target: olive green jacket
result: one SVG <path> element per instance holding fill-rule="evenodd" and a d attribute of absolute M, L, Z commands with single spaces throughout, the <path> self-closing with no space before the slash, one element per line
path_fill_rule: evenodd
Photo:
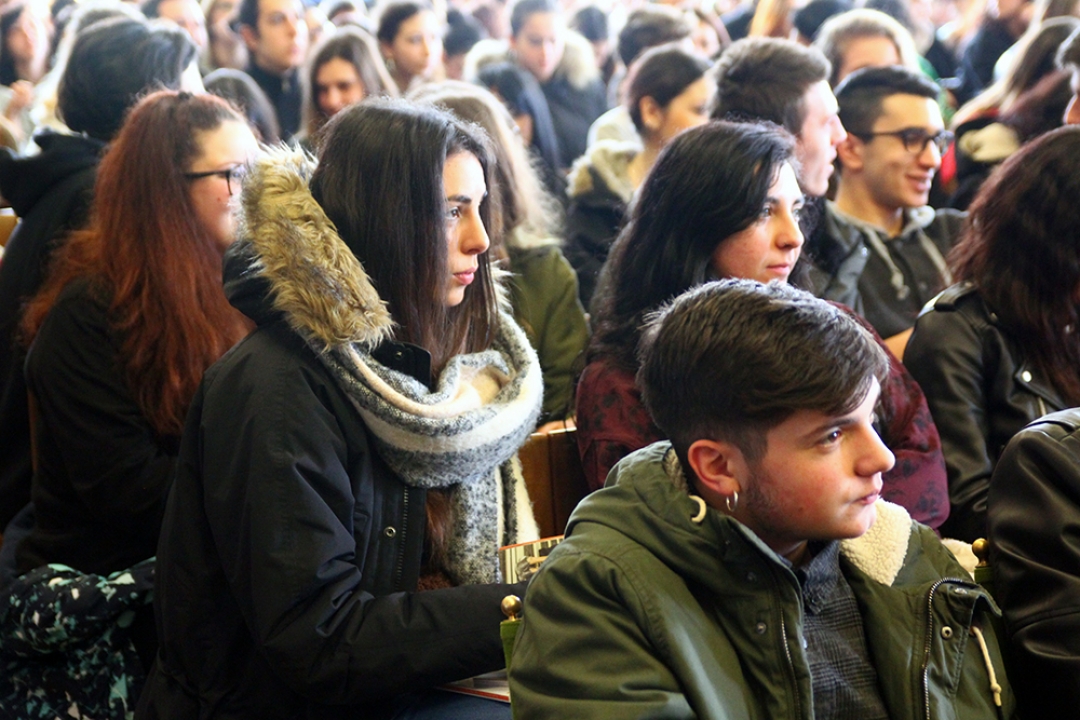
<path fill-rule="evenodd" d="M 710 508 L 695 524 L 699 505 L 688 493 L 669 443 L 661 441 L 629 456 L 612 470 L 617 483 L 588 497 L 572 514 L 565 541 L 550 556 L 531 583 L 525 601 L 524 621 L 514 653 L 510 681 L 515 719 L 565 718 L 615 720 L 621 718 L 808 719 L 814 716 L 810 671 L 802 636 L 804 619 L 798 580 L 790 568 L 742 524 Z M 870 659 L 878 671 L 880 691 L 892 720 L 923 719 L 1012 718 L 1014 705 L 993 623 L 1001 614 L 985 591 L 975 584 L 930 529 L 913 522 L 902 508 L 879 500 L 877 521 L 863 537 L 841 542 L 841 566 L 862 611 Z M 995 707 L 992 676 L 1000 686 L 1001 708 Z"/>
<path fill-rule="evenodd" d="M 576 364 L 588 341 L 589 334 L 584 311 L 579 301 L 576 275 L 557 245 L 548 244 L 529 248 L 509 247 L 511 277 L 509 282 L 511 302 L 515 319 L 524 330 L 540 361 L 544 384 L 544 396 L 540 423 L 567 418 L 573 414 L 572 403 Z"/>

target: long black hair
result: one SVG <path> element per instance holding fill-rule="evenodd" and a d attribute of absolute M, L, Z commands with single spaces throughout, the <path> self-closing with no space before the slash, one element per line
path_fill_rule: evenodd
<path fill-rule="evenodd" d="M 750 226 L 759 216 L 770 189 L 784 163 L 791 161 L 795 140 L 777 125 L 713 122 L 680 134 L 663 150 L 641 188 L 632 209 L 630 219 L 614 245 L 603 271 L 594 304 L 595 332 L 587 353 L 587 361 L 606 355 L 628 370 L 637 370 L 636 350 L 644 315 L 687 290 L 714 278 L 712 256 L 720 243 Z"/>
<path fill-rule="evenodd" d="M 432 368 L 437 372 L 454 354 L 488 348 L 498 321 L 495 288 L 487 251 L 479 255 L 478 281 L 458 307 L 446 308 L 444 299 L 449 276 L 445 225 L 446 202 L 443 190 L 443 170 L 447 156 L 460 152 L 472 153 L 480 162 L 488 188 L 492 188 L 492 163 L 487 138 L 444 111 L 397 100 L 374 100 L 344 108 L 326 124 L 320 147 L 320 162 L 311 179 L 311 193 L 337 228 L 343 240 L 362 263 L 397 325 L 395 338 L 423 347 L 432 354 Z M 499 231 L 491 226 L 496 192 L 492 192 L 480 203 L 479 212 L 490 235 Z"/>

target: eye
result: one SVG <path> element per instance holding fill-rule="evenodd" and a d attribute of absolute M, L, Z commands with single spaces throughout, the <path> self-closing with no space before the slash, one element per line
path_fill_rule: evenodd
<path fill-rule="evenodd" d="M 831 445 L 839 442 L 843 434 L 843 430 L 836 428 L 827 433 L 821 440 L 819 444 L 826 445 Z"/>
<path fill-rule="evenodd" d="M 462 215 L 461 207 L 453 206 L 448 209 L 447 214 L 447 219 L 455 220 L 460 218 Z"/>

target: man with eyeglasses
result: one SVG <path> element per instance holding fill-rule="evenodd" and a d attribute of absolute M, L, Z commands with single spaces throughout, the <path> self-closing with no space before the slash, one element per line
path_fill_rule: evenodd
<path fill-rule="evenodd" d="M 862 69 L 851 74 L 836 89 L 840 118 L 849 135 L 838 146 L 839 181 L 835 201 L 827 203 L 824 231 L 834 245 L 847 248 L 862 246 L 868 250 L 866 264 L 859 279 L 860 311 L 900 357 L 915 320 L 922 306 L 952 281 L 945 258 L 957 237 L 964 215 L 954 210 L 935 210 L 927 205 L 931 184 L 952 135 L 946 131 L 937 102 L 939 86 L 917 72 L 897 66 Z"/>

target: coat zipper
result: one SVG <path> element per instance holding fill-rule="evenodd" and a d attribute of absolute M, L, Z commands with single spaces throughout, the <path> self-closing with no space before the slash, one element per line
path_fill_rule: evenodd
<path fill-rule="evenodd" d="M 936 591 L 942 584 L 953 583 L 967 586 L 971 584 L 959 578 L 947 578 L 938 579 L 931 587 L 928 594 L 927 603 L 928 614 L 926 639 L 924 651 L 924 661 L 922 671 L 922 679 L 925 715 L 925 720 L 932 720 L 931 715 L 929 685 L 929 672 L 930 658 L 934 633 L 933 602 Z"/>
<path fill-rule="evenodd" d="M 783 611 L 781 611 L 780 619 L 781 637 L 790 672 L 790 676 L 792 681 L 795 692 L 796 706 L 797 712 L 795 717 L 802 717 L 801 708 L 802 704 L 795 667 L 790 651 L 786 630 L 786 624 L 784 620 Z"/>
<path fill-rule="evenodd" d="M 399 539 L 399 549 L 396 569 L 395 570 L 394 585 L 395 589 L 400 590 L 406 549 L 406 535 L 408 524 L 408 517 L 410 490 L 406 487 L 403 495 L 403 499 L 401 521 L 401 529 Z"/>

